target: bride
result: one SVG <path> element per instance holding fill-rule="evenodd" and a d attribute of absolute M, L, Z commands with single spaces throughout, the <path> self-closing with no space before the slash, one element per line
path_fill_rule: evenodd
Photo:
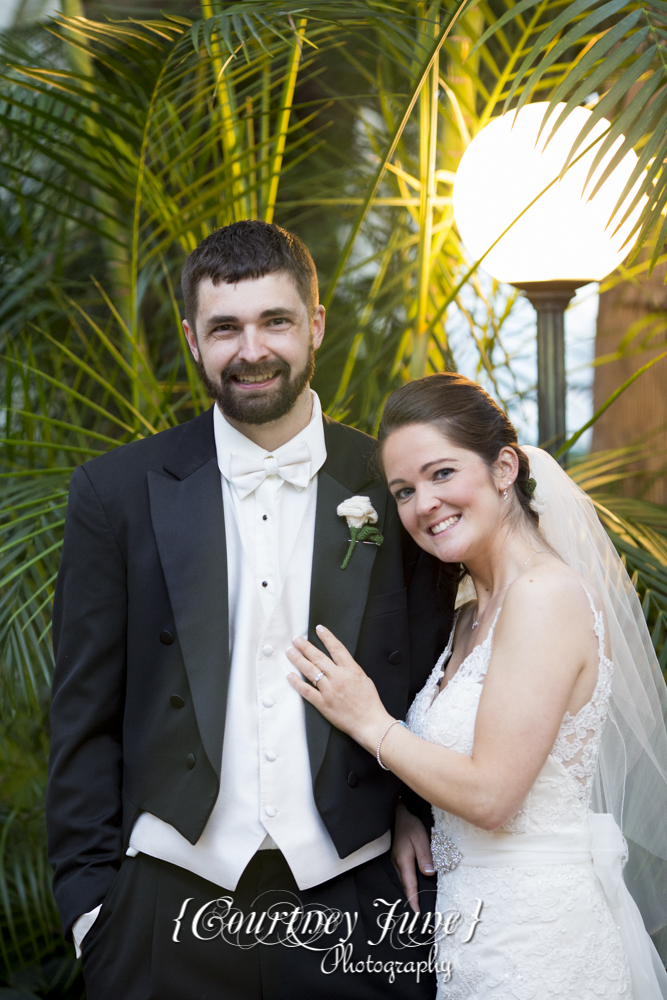
<path fill-rule="evenodd" d="M 442 571 L 461 579 L 469 573 L 478 598 L 460 607 L 447 647 L 403 722 L 388 715 L 372 682 L 325 626 L 317 629 L 328 656 L 301 637 L 287 654 L 300 674 L 290 674 L 290 683 L 333 724 L 351 736 L 433 807 L 432 853 L 438 876 L 437 913 L 460 912 L 472 939 L 442 933 L 438 941 L 439 1000 L 479 997 L 485 1000 L 610 1000 L 659 1000 L 667 997 L 667 976 L 621 874 L 627 847 L 613 814 L 644 860 L 633 868 L 632 890 L 655 928 L 663 925 L 665 901 L 653 890 L 663 871 L 666 738 L 660 706 L 665 690 L 633 588 L 588 499 L 545 451 L 518 448 L 514 427 L 485 391 L 460 375 L 444 373 L 413 382 L 392 393 L 379 432 L 380 460 L 403 525 L 421 547 L 442 561 Z M 404 850 L 418 821 L 400 805 L 394 854 L 408 892 L 415 882 Z"/>

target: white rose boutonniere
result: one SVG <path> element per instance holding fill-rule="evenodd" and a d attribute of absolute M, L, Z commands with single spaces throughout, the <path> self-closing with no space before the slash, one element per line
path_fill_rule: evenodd
<path fill-rule="evenodd" d="M 344 571 L 348 565 L 357 542 L 363 542 L 370 544 L 381 545 L 384 539 L 381 533 L 373 526 L 377 523 L 378 515 L 367 496 L 354 496 L 340 504 L 337 508 L 337 514 L 346 519 L 351 535 L 347 552 L 341 567 Z"/>

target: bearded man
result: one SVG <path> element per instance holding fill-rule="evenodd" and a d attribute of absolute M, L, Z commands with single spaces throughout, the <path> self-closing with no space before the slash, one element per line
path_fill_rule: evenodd
<path fill-rule="evenodd" d="M 214 232 L 189 255 L 182 274 L 186 338 L 214 407 L 187 423 L 114 450 L 78 468 L 73 476 L 54 612 L 55 676 L 51 716 L 52 740 L 47 816 L 54 889 L 65 929 L 81 950 L 88 1000 L 269 1000 L 384 996 L 392 978 L 392 997 L 433 999 L 435 982 L 426 943 L 398 941 L 397 918 L 411 912 L 388 851 L 400 785 L 375 759 L 327 722 L 289 686 L 287 649 L 298 634 L 317 642 L 315 626 L 325 623 L 350 649 L 375 683 L 389 711 L 401 718 L 432 666 L 451 624 L 436 602 L 436 563 L 403 534 L 391 497 L 371 466 L 373 439 L 325 417 L 310 383 L 325 324 L 312 257 L 299 239 L 274 225 L 244 220 Z M 355 496 L 375 529 L 369 540 L 350 545 L 350 527 L 336 509 Z M 425 833 L 415 817 L 406 820 L 405 843 L 417 843 L 424 872 L 428 853 Z M 395 960 L 406 966 L 406 973 L 387 970 Z"/>

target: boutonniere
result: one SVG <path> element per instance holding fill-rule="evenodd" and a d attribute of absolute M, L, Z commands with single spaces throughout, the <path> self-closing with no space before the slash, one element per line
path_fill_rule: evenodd
<path fill-rule="evenodd" d="M 346 519 L 350 532 L 349 546 L 344 560 L 341 566 L 343 570 L 347 567 L 357 542 L 363 542 L 369 544 L 381 545 L 383 541 L 383 535 L 373 526 L 377 524 L 378 516 L 368 497 L 364 496 L 353 496 L 340 504 L 337 508 L 337 514 Z"/>

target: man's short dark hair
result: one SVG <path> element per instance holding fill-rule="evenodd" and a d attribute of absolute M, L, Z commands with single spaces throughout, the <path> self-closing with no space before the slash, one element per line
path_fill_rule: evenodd
<path fill-rule="evenodd" d="M 243 220 L 218 229 L 205 238 L 188 257 L 183 268 L 181 282 L 184 298 L 186 319 L 194 331 L 198 305 L 198 288 L 202 279 L 210 278 L 214 285 L 224 282 L 230 284 L 271 274 L 284 272 L 291 276 L 307 309 L 309 317 L 313 317 L 319 301 L 317 274 L 313 260 L 307 248 L 297 236 L 275 225 L 257 220 Z"/>

